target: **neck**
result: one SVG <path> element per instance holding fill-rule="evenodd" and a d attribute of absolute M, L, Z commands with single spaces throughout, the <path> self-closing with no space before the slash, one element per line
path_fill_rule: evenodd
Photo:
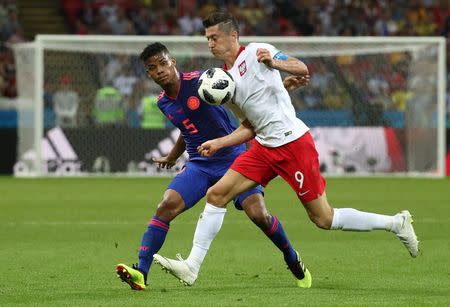
<path fill-rule="evenodd" d="M 177 97 L 178 95 L 179 90 L 180 86 L 180 76 L 178 72 L 177 72 L 173 82 L 166 84 L 163 86 L 161 86 L 162 88 L 169 97 Z"/>
<path fill-rule="evenodd" d="M 231 68 L 233 66 L 236 59 L 238 55 L 241 45 L 238 43 L 235 44 L 234 43 L 232 47 L 226 55 L 224 59 L 224 62 L 228 68 Z"/>

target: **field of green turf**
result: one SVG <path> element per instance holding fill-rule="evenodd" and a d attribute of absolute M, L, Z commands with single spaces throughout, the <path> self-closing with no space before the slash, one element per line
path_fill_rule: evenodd
<path fill-rule="evenodd" d="M 415 217 L 415 228 L 421 242 L 422 254 L 413 260 L 393 234 L 382 231 L 367 233 L 356 233 L 319 230 L 310 222 L 294 194 L 282 180 L 274 180 L 266 191 L 266 201 L 271 212 L 278 216 L 293 244 L 300 251 L 313 276 L 313 287 L 307 290 L 296 288 L 293 279 L 282 260 L 281 254 L 245 216 L 230 206 L 221 231 L 213 243 L 196 284 L 192 287 L 181 286 L 172 276 L 161 271 L 158 266 L 153 266 L 149 277 L 150 287 L 144 292 L 132 291 L 115 276 L 114 267 L 119 262 L 131 263 L 137 261 L 137 251 L 142 235 L 169 179 L 138 178 L 28 179 L 0 178 L 0 262 L 2 266 L 0 277 L 0 306 L 17 305 L 68 306 L 226 306 L 399 305 L 411 306 L 428 304 L 442 306 L 450 304 L 450 180 L 414 179 L 328 179 L 327 192 L 331 203 L 337 207 L 351 207 L 390 215 L 408 207 Z M 198 216 L 204 206 L 203 202 L 173 221 L 165 244 L 160 253 L 172 257 L 179 251 L 187 257 Z"/>

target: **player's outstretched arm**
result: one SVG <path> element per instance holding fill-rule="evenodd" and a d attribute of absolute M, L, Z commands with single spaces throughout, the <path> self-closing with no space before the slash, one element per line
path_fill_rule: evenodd
<path fill-rule="evenodd" d="M 289 57 L 286 59 L 273 59 L 268 49 L 262 48 L 258 48 L 256 54 L 258 62 L 262 62 L 267 66 L 271 68 L 286 72 L 293 75 L 300 76 L 305 76 L 309 74 L 308 68 L 305 63 L 298 59 L 293 57 Z"/>
<path fill-rule="evenodd" d="M 152 158 L 153 162 L 157 164 L 159 168 L 164 168 L 169 169 L 173 167 L 176 163 L 177 159 L 182 155 L 185 150 L 185 143 L 184 139 L 181 134 L 180 134 L 176 143 L 167 156 L 162 157 L 158 158 Z"/>
<path fill-rule="evenodd" d="M 215 139 L 205 142 L 196 149 L 202 156 L 206 156 L 208 157 L 213 155 L 222 148 L 236 145 L 241 144 L 247 142 L 255 137 L 255 133 L 252 126 L 246 118 L 237 129 L 230 134 L 220 138 Z"/>

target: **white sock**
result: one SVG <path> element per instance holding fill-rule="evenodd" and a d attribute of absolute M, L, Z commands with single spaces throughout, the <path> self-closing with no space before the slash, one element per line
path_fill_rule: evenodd
<path fill-rule="evenodd" d="M 193 241 L 193 245 L 189 257 L 185 260 L 194 273 L 197 274 L 209 248 L 211 243 L 220 229 L 223 221 L 224 216 L 226 212 L 226 208 L 220 208 L 208 203 L 207 202 L 205 208 L 198 221 Z"/>
<path fill-rule="evenodd" d="M 355 209 L 349 208 L 334 208 L 334 212 L 332 224 L 330 229 L 336 230 L 340 229 L 346 231 L 369 231 L 377 229 L 392 231 L 393 226 L 394 216 L 390 216 L 359 211 Z"/>

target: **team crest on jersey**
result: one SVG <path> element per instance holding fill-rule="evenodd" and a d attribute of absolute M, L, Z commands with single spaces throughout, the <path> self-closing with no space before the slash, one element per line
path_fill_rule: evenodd
<path fill-rule="evenodd" d="M 246 73 L 247 69 L 245 59 L 243 62 L 238 65 L 238 69 L 239 69 L 240 76 L 242 76 Z"/>
<path fill-rule="evenodd" d="M 200 102 L 198 98 L 194 96 L 190 96 L 187 101 L 187 105 L 190 110 L 195 110 L 199 108 L 200 104 Z"/>

